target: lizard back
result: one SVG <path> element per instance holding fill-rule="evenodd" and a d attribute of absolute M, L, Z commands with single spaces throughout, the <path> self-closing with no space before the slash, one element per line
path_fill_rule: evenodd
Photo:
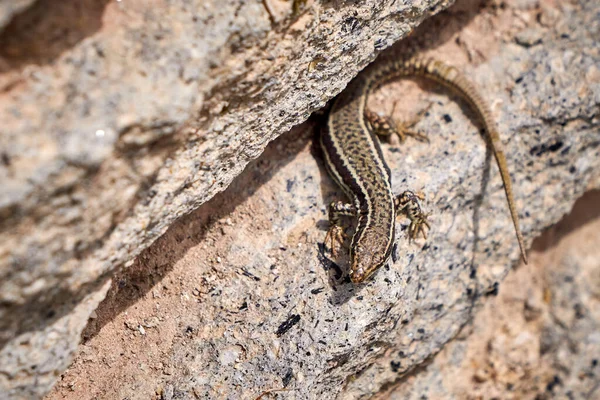
<path fill-rule="evenodd" d="M 358 215 L 357 226 L 349 249 L 352 262 L 350 274 L 353 281 L 360 282 L 388 261 L 393 246 L 396 210 L 391 185 L 391 173 L 383 157 L 377 138 L 365 121 L 365 109 L 369 93 L 388 81 L 401 77 L 420 76 L 440 83 L 463 97 L 475 111 L 484 124 L 486 133 L 499 168 L 512 220 L 523 260 L 527 263 L 525 248 L 520 228 L 512 189 L 512 185 L 501 141 L 489 107 L 475 88 L 457 69 L 436 60 L 415 58 L 406 60 L 388 60 L 370 67 L 351 82 L 343 93 L 336 99 L 330 112 L 327 127 L 321 135 L 321 143 L 329 172 L 353 201 Z"/>
<path fill-rule="evenodd" d="M 351 82 L 344 92 L 337 98 L 330 112 L 326 131 L 321 136 L 321 143 L 330 174 L 353 201 L 358 213 L 357 225 L 350 247 L 350 257 L 354 258 L 355 251 L 362 251 L 363 255 L 370 258 L 370 263 L 376 264 L 375 270 L 385 263 L 389 258 L 394 241 L 395 215 L 394 198 L 391 186 L 391 173 L 383 157 L 378 139 L 367 126 L 364 115 L 370 84 L 360 77 Z"/>

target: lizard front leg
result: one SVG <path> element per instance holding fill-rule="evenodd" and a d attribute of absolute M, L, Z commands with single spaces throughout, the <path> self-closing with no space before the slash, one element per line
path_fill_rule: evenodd
<path fill-rule="evenodd" d="M 325 245 L 329 244 L 329 248 L 333 257 L 337 257 L 337 248 L 343 246 L 345 240 L 347 236 L 340 224 L 340 218 L 345 216 L 350 217 L 354 217 L 357 213 L 354 205 L 340 201 L 335 201 L 330 203 L 328 213 L 330 223 L 330 227 L 325 238 Z"/>
<path fill-rule="evenodd" d="M 408 233 L 409 239 L 413 240 L 417 238 L 419 234 L 422 234 L 423 238 L 427 240 L 427 232 L 425 228 L 430 229 L 430 225 L 428 219 L 429 214 L 423 213 L 419 200 L 424 200 L 424 195 L 421 193 L 415 193 L 411 191 L 406 191 L 395 198 L 395 205 L 397 214 L 405 214 L 411 221 L 409 226 Z"/>

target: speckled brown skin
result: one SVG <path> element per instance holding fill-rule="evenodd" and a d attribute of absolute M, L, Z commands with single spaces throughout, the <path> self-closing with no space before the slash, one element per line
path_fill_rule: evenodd
<path fill-rule="evenodd" d="M 320 140 L 329 172 L 354 203 L 346 205 L 338 202 L 330 206 L 330 217 L 331 227 L 326 237 L 334 250 L 334 242 L 343 240 L 343 230 L 339 224 L 339 215 L 357 215 L 357 226 L 350 245 L 350 256 L 351 260 L 350 277 L 355 284 L 364 281 L 388 261 L 393 246 L 396 213 L 403 210 L 411 220 L 411 237 L 419 233 L 425 234 L 424 226 L 429 227 L 426 217 L 419 206 L 417 196 L 410 196 L 411 192 L 405 192 L 396 199 L 392 192 L 390 171 L 382 155 L 376 133 L 388 134 L 395 129 L 389 120 L 378 120 L 365 108 L 369 93 L 388 81 L 402 77 L 419 76 L 433 80 L 449 88 L 463 97 L 476 112 L 485 125 L 486 131 L 501 174 L 510 211 L 523 259 L 527 263 L 524 243 L 521 234 L 506 161 L 497 129 L 488 106 L 472 84 L 453 67 L 436 60 L 414 58 L 406 61 L 390 61 L 371 67 L 351 82 L 343 93 L 338 96 L 330 112 L 327 127 L 323 132 Z"/>

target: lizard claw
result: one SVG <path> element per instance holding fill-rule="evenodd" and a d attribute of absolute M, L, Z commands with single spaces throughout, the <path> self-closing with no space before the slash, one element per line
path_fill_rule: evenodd
<path fill-rule="evenodd" d="M 347 236 L 343 230 L 339 225 L 331 225 L 326 235 L 324 242 L 329 249 L 333 257 L 337 257 L 337 252 L 338 248 L 342 246 Z"/>
<path fill-rule="evenodd" d="M 422 214 L 417 215 L 412 218 L 408 229 L 408 233 L 410 240 L 415 240 L 421 233 L 423 239 L 427 239 L 427 233 L 431 228 L 431 227 L 428 221 L 429 214 L 420 213 Z"/>
<path fill-rule="evenodd" d="M 430 225 L 428 221 L 429 214 L 422 211 L 419 201 L 425 199 L 424 193 L 420 192 L 405 191 L 395 199 L 395 204 L 397 212 L 405 214 L 409 218 L 410 222 L 408 229 L 409 240 L 415 240 L 420 234 L 425 239 L 427 239 L 427 232 L 430 228 Z"/>

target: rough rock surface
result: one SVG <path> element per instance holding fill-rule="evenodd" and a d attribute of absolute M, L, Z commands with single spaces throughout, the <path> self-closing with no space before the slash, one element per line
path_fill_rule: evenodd
<path fill-rule="evenodd" d="M 511 271 L 500 287 L 498 297 L 486 303 L 471 325 L 466 326 L 458 337 L 444 348 L 426 367 L 406 379 L 393 389 L 380 394 L 375 398 L 396 400 L 429 399 L 595 399 L 600 398 L 600 249 L 597 240 L 600 235 L 600 191 L 594 191 L 579 200 L 571 213 L 534 242 L 531 263 Z"/>
<path fill-rule="evenodd" d="M 11 395 L 40 396 L 69 362 L 87 317 L 78 311 L 84 299 L 101 299 L 105 283 L 115 269 L 131 259 L 156 239 L 180 216 L 188 213 L 224 189 L 271 140 L 301 122 L 343 88 L 347 82 L 381 50 L 407 34 L 422 19 L 448 5 L 449 1 L 425 0 L 408 4 L 393 1 L 335 2 L 291 1 L 182 1 L 41 0 L 0 3 L 3 28 L 0 32 L 0 325 L 0 391 Z"/>
<path fill-rule="evenodd" d="M 478 126 L 448 92 L 426 84 L 427 94 L 411 83 L 390 83 L 373 97 L 371 107 L 389 113 L 395 100 L 402 99 L 400 117 L 405 104 L 419 110 L 434 102 L 416 129 L 429 133 L 431 144 L 408 142 L 401 146 L 384 145 L 384 154 L 392 170 L 394 188 L 424 190 L 433 225 L 429 238 L 409 245 L 405 237 L 406 221 L 399 220 L 395 261 L 362 287 L 348 283 L 346 257 L 331 262 L 320 246 L 326 226 L 326 204 L 343 196 L 327 176 L 311 143 L 318 118 L 277 139 L 229 188 L 195 212 L 178 220 L 167 232 L 115 278 L 115 284 L 89 324 L 78 358 L 48 398 L 207 398 L 254 399 L 265 390 L 286 388 L 270 396 L 302 399 L 363 398 L 402 382 L 462 332 L 481 303 L 492 297 L 519 256 L 497 170 L 478 133 Z M 591 2 L 561 4 L 516 1 L 507 3 L 463 3 L 428 21 L 413 35 L 425 52 L 458 65 L 479 85 L 498 119 L 515 184 L 524 233 L 530 239 L 563 217 L 582 193 L 600 186 L 600 97 L 598 4 Z M 406 45 L 402 43 L 386 56 L 402 55 Z"/>

